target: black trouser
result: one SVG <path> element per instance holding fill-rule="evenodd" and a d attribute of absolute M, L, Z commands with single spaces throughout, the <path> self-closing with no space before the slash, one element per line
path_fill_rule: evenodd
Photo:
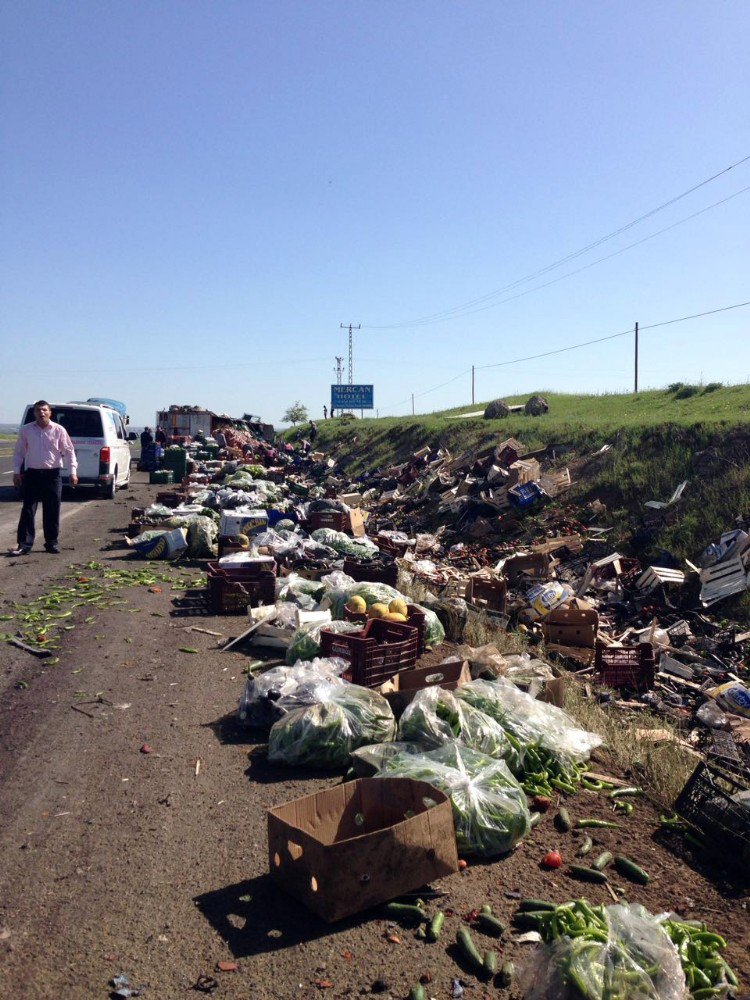
<path fill-rule="evenodd" d="M 56 545 L 58 541 L 62 484 L 61 469 L 28 469 L 23 473 L 22 488 L 23 504 L 19 520 L 17 538 L 19 546 L 28 547 L 33 546 L 35 535 L 35 518 L 38 504 L 41 500 L 43 508 L 43 532 L 46 546 Z"/>

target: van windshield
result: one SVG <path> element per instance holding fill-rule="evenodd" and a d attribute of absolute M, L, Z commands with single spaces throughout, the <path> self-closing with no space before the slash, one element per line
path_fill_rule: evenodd
<path fill-rule="evenodd" d="M 65 428 L 71 438 L 83 438 L 87 437 L 102 438 L 104 435 L 101 416 L 101 411 L 94 409 L 88 410 L 52 405 L 51 410 L 51 420 L 59 424 Z M 26 416 L 25 423 L 30 423 L 34 421 L 34 411 L 30 409 Z"/>

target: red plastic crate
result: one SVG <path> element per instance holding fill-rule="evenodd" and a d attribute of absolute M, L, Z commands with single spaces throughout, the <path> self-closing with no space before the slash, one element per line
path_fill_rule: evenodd
<path fill-rule="evenodd" d="M 359 561 L 350 557 L 345 557 L 343 572 L 358 582 L 373 582 L 382 583 L 396 588 L 398 577 L 398 566 L 394 563 L 384 564 L 376 562 L 371 563 Z"/>
<path fill-rule="evenodd" d="M 265 564 L 263 569 L 255 566 L 245 567 L 220 567 L 217 562 L 208 562 L 207 567 L 207 579 L 208 601 L 211 608 L 216 614 L 245 614 L 248 606 L 262 604 L 273 604 L 275 597 L 275 563 Z"/>
<path fill-rule="evenodd" d="M 403 557 L 409 547 L 407 542 L 396 542 L 385 536 L 378 535 L 376 539 L 376 543 L 381 552 L 396 558 Z"/>
<path fill-rule="evenodd" d="M 208 578 L 208 594 L 209 604 L 214 614 L 244 615 L 249 606 L 273 604 L 275 597 L 275 575 L 269 572 L 251 579 L 241 580 L 232 579 L 220 573 L 209 573 Z"/>
<path fill-rule="evenodd" d="M 233 554 L 239 552 L 248 552 L 250 547 L 241 545 L 233 540 L 235 536 L 219 536 L 218 543 L 218 554 L 220 558 L 226 555 Z"/>
<path fill-rule="evenodd" d="M 407 624 L 371 619 L 362 633 L 338 633 L 321 629 L 321 656 L 326 657 L 339 656 L 350 663 L 350 667 L 343 676 L 357 685 L 370 688 L 379 686 L 400 671 L 412 668 L 418 660 L 419 630 Z"/>
<path fill-rule="evenodd" d="M 177 508 L 186 498 L 185 494 L 181 491 L 164 491 L 157 493 L 155 503 L 171 508 Z"/>
<path fill-rule="evenodd" d="M 406 624 L 418 630 L 418 655 L 421 656 L 425 651 L 426 621 L 426 617 L 425 613 L 419 606 L 411 604 L 407 604 L 407 620 Z M 344 620 L 349 621 L 355 621 L 366 623 L 368 619 L 366 614 L 357 614 L 344 607 Z M 391 624 L 401 625 L 405 623 L 396 622 Z"/>
<path fill-rule="evenodd" d="M 341 532 L 350 532 L 350 522 L 348 514 L 337 511 L 317 511 L 310 514 L 310 530 L 313 531 L 322 528 L 330 529 Z"/>
<path fill-rule="evenodd" d="M 655 681 L 655 664 L 653 646 L 649 643 L 643 643 L 630 647 L 611 647 L 597 641 L 595 649 L 595 675 L 598 682 L 612 688 L 626 688 L 641 693 L 653 689 Z"/>

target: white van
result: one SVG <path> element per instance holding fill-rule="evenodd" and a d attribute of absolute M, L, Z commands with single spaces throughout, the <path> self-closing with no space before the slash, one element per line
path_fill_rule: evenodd
<path fill-rule="evenodd" d="M 105 498 L 113 499 L 117 490 L 129 486 L 131 470 L 131 455 L 128 435 L 120 413 L 112 407 L 104 404 L 82 403 L 51 404 L 51 420 L 65 428 L 70 436 L 77 456 L 79 485 L 93 487 Z M 23 425 L 35 420 L 33 404 L 29 404 L 24 412 Z M 69 485 L 69 470 L 63 469 L 63 486 Z M 131 434 L 129 439 L 134 439 L 135 435 Z"/>

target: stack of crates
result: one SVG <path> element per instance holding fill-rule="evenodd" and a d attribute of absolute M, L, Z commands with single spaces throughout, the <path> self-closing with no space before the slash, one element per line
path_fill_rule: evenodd
<path fill-rule="evenodd" d="M 164 453 L 162 464 L 163 468 L 172 470 L 173 474 L 173 481 L 180 482 L 184 479 L 187 473 L 187 451 L 183 448 L 167 448 Z"/>
<path fill-rule="evenodd" d="M 150 484 L 168 485 L 174 483 L 174 472 L 170 469 L 159 470 L 151 471 L 149 475 L 149 480 Z"/>

